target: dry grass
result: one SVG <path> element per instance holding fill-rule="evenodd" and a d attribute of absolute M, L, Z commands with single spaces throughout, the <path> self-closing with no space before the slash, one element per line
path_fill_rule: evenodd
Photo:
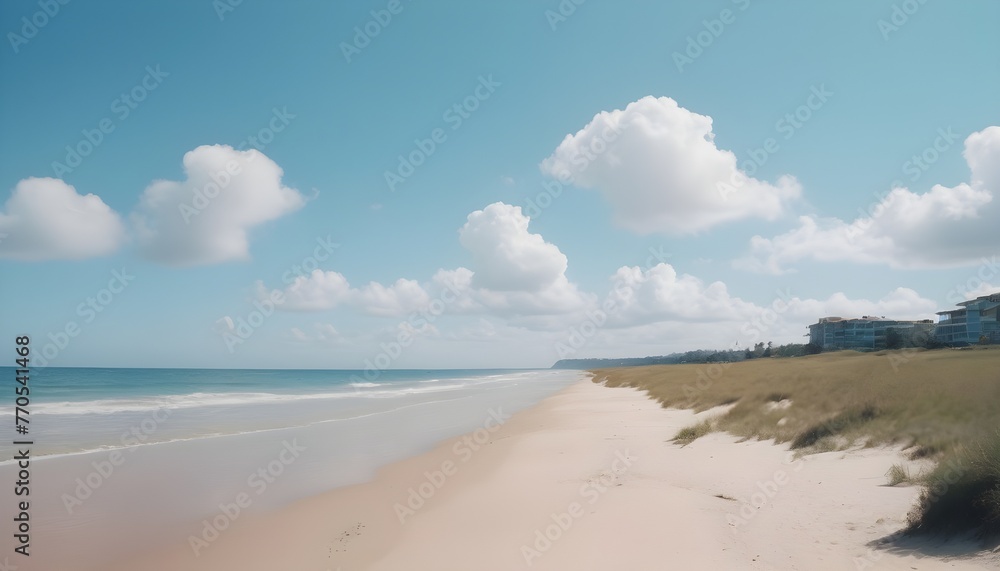
<path fill-rule="evenodd" d="M 727 413 L 712 419 L 711 425 L 685 428 L 674 439 L 687 443 L 711 430 L 725 431 L 744 438 L 771 439 L 810 452 L 842 449 L 861 444 L 868 446 L 886 444 L 913 447 L 911 458 L 927 457 L 938 461 L 938 467 L 920 481 L 927 487 L 910 521 L 912 531 L 945 531 L 979 529 L 988 533 L 1000 530 L 1000 390 L 1000 348 L 968 350 L 882 351 L 875 353 L 840 352 L 786 359 L 760 359 L 728 364 L 669 365 L 595 370 L 595 382 L 643 389 L 665 406 L 703 411 L 725 403 L 735 403 Z M 902 468 L 887 475 L 891 486 L 906 481 L 909 475 Z"/>
<path fill-rule="evenodd" d="M 672 440 L 677 443 L 684 445 L 689 444 L 698 438 L 712 432 L 714 428 L 713 424 L 710 420 L 705 420 L 695 425 L 683 428 L 679 431 Z"/>
<path fill-rule="evenodd" d="M 900 464 L 893 464 L 886 474 L 888 486 L 896 486 L 902 483 L 907 483 L 911 482 L 911 476 L 907 467 Z"/>
<path fill-rule="evenodd" d="M 717 429 L 747 438 L 774 439 L 780 443 L 788 442 L 799 448 L 828 447 L 831 440 L 848 443 L 889 444 L 918 447 L 915 454 L 936 457 L 1000 425 L 1000 349 L 968 351 L 941 350 L 916 352 L 884 351 L 878 354 L 847 351 L 787 359 L 760 359 L 728 364 L 684 364 L 595 370 L 595 381 L 604 381 L 610 386 L 628 386 L 643 389 L 665 406 L 703 411 L 723 404 L 736 402 L 732 409 L 715 420 Z M 785 407 L 766 406 L 779 401 L 789 401 Z"/>

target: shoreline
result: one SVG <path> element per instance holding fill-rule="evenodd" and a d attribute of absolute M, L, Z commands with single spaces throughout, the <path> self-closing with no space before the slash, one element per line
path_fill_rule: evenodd
<path fill-rule="evenodd" d="M 875 567 L 892 570 L 925 569 L 988 569 L 997 563 L 985 557 L 939 559 L 925 556 L 936 549 L 931 543 L 909 541 L 906 546 L 873 544 L 900 530 L 919 488 L 885 486 L 884 472 L 903 457 L 895 450 L 882 448 L 796 457 L 784 447 L 761 441 L 740 441 L 726 434 L 708 434 L 684 448 L 668 441 L 679 429 L 719 412 L 664 409 L 640 390 L 606 387 L 589 380 L 578 381 L 507 419 L 485 416 L 482 427 L 459 438 L 448 439 L 426 452 L 380 468 L 372 480 L 308 497 L 276 510 L 241 515 L 210 541 L 208 537 L 148 553 L 109 568 L 114 570 L 221 569 L 437 569 L 660 569 L 666 561 L 681 568 L 771 569 L 835 569 Z"/>
<path fill-rule="evenodd" d="M 146 443 L 129 447 L 31 457 L 38 462 L 31 476 L 31 559 L 23 562 L 23 570 L 106 569 L 127 559 L 182 542 L 191 534 L 200 532 L 200 521 L 220 514 L 220 505 L 236 505 L 237 494 L 244 493 L 237 523 L 266 517 L 300 500 L 371 480 L 379 468 L 425 453 L 444 440 L 475 430 L 482 422 L 482 412 L 494 407 L 513 413 L 538 403 L 545 397 L 584 377 L 581 373 L 543 372 L 506 378 L 471 379 L 469 387 L 441 394 L 398 397 L 393 399 L 367 398 L 363 394 L 350 409 L 320 410 L 310 403 L 311 414 L 326 414 L 333 418 L 305 425 Z M 178 421 L 176 414 L 153 427 L 141 426 L 131 418 L 101 417 L 86 419 L 108 434 L 139 425 L 145 435 L 162 436 L 159 428 Z M 15 521 L 0 522 L 0 544 L 11 550 Z M 17 464 L 0 465 L 0 479 L 14 483 Z M 297 456 L 289 457 L 288 447 L 301 451 Z"/>

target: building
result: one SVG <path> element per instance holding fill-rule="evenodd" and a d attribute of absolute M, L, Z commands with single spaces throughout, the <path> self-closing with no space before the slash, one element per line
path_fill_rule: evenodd
<path fill-rule="evenodd" d="M 990 343 L 1000 343 L 1000 321 L 998 321 L 998 308 L 1000 308 L 1000 292 L 959 303 L 960 309 L 938 312 L 939 321 L 935 329 L 934 336 L 936 340 L 951 345 L 965 345 L 978 343 L 983 339 Z"/>
<path fill-rule="evenodd" d="M 935 326 L 933 320 L 903 321 L 874 316 L 863 316 L 859 318 L 823 317 L 816 323 L 809 326 L 810 343 L 820 346 L 824 350 L 846 349 L 865 350 L 879 350 L 887 348 L 890 331 L 900 335 L 898 346 L 905 347 L 922 345 L 933 335 Z"/>

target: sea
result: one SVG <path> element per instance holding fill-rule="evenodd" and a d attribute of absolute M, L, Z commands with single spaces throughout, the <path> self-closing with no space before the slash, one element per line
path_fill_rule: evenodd
<path fill-rule="evenodd" d="M 546 370 L 477 369 L 356 371 L 352 370 L 271 370 L 96 368 L 43 368 L 30 371 L 28 418 L 34 457 L 82 453 L 186 440 L 222 437 L 261 431 L 301 428 L 332 422 L 346 424 L 373 416 L 393 424 L 411 416 L 454 419 L 444 431 L 427 426 L 427 437 L 438 438 L 444 433 L 474 429 L 477 416 L 484 418 L 489 408 L 504 407 L 504 413 L 523 409 L 582 376 L 577 372 Z M 14 391 L 6 403 L 0 402 L 0 424 L 15 425 Z M 0 465 L 11 462 L 16 448 L 7 440 L 0 443 Z M 0 368 L 0 374 L 14 382 L 15 368 Z"/>
<path fill-rule="evenodd" d="M 365 371 L 76 368 L 33 369 L 30 373 L 27 434 L 15 433 L 15 368 L 0 369 L 11 388 L 6 398 L 0 397 L 0 424 L 8 437 L 0 442 L 0 483 L 11 492 L 20 481 L 29 489 L 33 569 L 103 568 L 126 556 L 200 537 L 209 521 L 218 521 L 222 509 L 243 493 L 253 501 L 242 513 L 263 514 L 335 488 L 371 480 L 383 466 L 490 429 L 563 388 L 588 377 L 582 370 L 405 370 Z M 0 549 L 12 551 L 16 521 L 0 519 Z M 398 497 L 385 497 L 384 510 L 406 499 L 407 489 L 400 489 Z M 13 458 L 24 452 L 31 458 L 26 468 Z M 421 486 L 423 476 L 417 473 L 411 486 Z"/>

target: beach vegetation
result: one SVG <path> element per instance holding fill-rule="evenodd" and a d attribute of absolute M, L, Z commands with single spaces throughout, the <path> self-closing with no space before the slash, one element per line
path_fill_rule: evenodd
<path fill-rule="evenodd" d="M 713 430 L 727 432 L 744 439 L 758 439 L 786 443 L 801 454 L 885 445 L 907 450 L 910 460 L 934 461 L 938 467 L 917 478 L 900 465 L 886 475 L 891 486 L 908 481 L 922 485 L 924 491 L 911 517 L 910 530 L 915 532 L 977 529 L 987 533 L 1000 533 L 1000 389 L 1000 347 L 979 347 L 974 351 L 901 349 L 875 352 L 837 351 L 792 359 L 756 358 L 739 362 L 686 364 L 593 370 L 595 382 L 642 389 L 666 407 L 705 411 L 727 401 L 733 403 L 724 413 L 678 432 L 674 441 L 684 445 Z"/>
<path fill-rule="evenodd" d="M 673 441 L 682 445 L 686 445 L 703 436 L 713 431 L 714 425 L 709 419 L 682 429 L 674 436 Z"/>
<path fill-rule="evenodd" d="M 907 483 L 911 482 L 911 476 L 908 468 L 901 464 L 897 463 L 892 465 L 886 474 L 887 480 L 887 484 L 890 486 L 896 486 L 903 483 Z"/>
<path fill-rule="evenodd" d="M 950 449 L 924 480 L 924 486 L 916 507 L 909 515 L 909 531 L 913 533 L 923 532 L 946 535 L 973 531 L 986 539 L 997 539 L 1000 535 L 1000 431 L 995 430 L 969 444 Z"/>

